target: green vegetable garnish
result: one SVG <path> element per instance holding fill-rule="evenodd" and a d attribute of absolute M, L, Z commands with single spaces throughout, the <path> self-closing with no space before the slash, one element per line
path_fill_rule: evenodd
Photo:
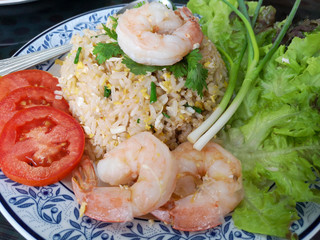
<path fill-rule="evenodd" d="M 103 24 L 102 24 L 104 31 L 105 29 L 106 35 L 107 35 L 111 38 L 117 41 L 117 34 L 115 30 L 113 29 L 111 29 L 105 26 L 107 25 Z"/>
<path fill-rule="evenodd" d="M 150 103 L 153 103 L 157 101 L 156 86 L 157 85 L 153 82 L 151 82 L 151 86 L 150 99 Z"/>
<path fill-rule="evenodd" d="M 80 55 L 82 48 L 83 47 L 78 47 L 74 61 L 74 64 L 78 64 Z"/>
<path fill-rule="evenodd" d="M 155 71 L 163 69 L 163 67 L 149 65 L 145 65 L 138 63 L 134 61 L 126 55 L 124 55 L 124 57 L 122 61 L 122 63 L 126 65 L 130 70 L 130 71 L 136 75 L 144 75 L 148 73 L 146 72 L 155 72 Z"/>
<path fill-rule="evenodd" d="M 140 118 L 138 118 L 137 121 L 138 125 L 140 122 Z"/>
<path fill-rule="evenodd" d="M 115 57 L 120 56 L 124 53 L 120 47 L 117 42 L 107 43 L 103 43 L 99 42 L 94 48 L 93 53 L 94 54 L 96 55 L 96 59 L 100 65 L 101 64 L 104 63 L 106 60 L 112 58 L 110 57 Z"/>
<path fill-rule="evenodd" d="M 163 112 L 162 111 L 163 116 L 169 119 L 170 119 L 170 117 L 167 113 Z"/>
<path fill-rule="evenodd" d="M 296 1 L 290 13 L 277 38 L 268 52 L 263 58 L 264 59 L 260 60 L 260 56 L 259 49 L 253 29 L 249 21 L 236 7 L 226 0 L 221 0 L 226 4 L 239 16 L 245 26 L 250 40 L 248 43 L 248 56 L 253 58 L 248 59 L 248 64 L 243 82 L 236 96 L 230 105 L 227 109 L 214 124 L 212 122 L 206 125 L 211 128 L 200 137 L 193 147 L 199 150 L 203 148 L 222 128 L 228 121 L 236 111 L 242 102 L 253 82 L 257 77 L 259 73 L 262 69 L 266 63 L 271 57 L 278 47 L 281 41 L 290 25 L 300 3 L 300 0 L 296 0 Z M 252 57 L 251 54 L 251 50 L 252 52 Z"/>
<path fill-rule="evenodd" d="M 194 106 L 192 106 L 187 103 L 183 105 L 186 107 L 190 107 L 196 111 L 197 113 L 201 114 L 203 110 L 201 108 Z"/>
<path fill-rule="evenodd" d="M 111 89 L 110 89 L 106 86 L 104 86 L 104 97 L 108 98 L 111 94 Z"/>
<path fill-rule="evenodd" d="M 207 88 L 206 79 L 208 75 L 208 70 L 203 67 L 199 61 L 202 59 L 202 55 L 200 54 L 198 48 L 192 51 L 181 61 L 173 65 L 169 66 L 160 66 L 146 65 L 138 63 L 134 61 L 126 55 L 125 55 L 116 41 L 112 43 L 98 43 L 94 48 L 93 52 L 96 56 L 98 63 L 101 64 L 111 57 L 115 57 L 123 55 L 122 63 L 126 65 L 130 70 L 130 71 L 136 75 L 145 75 L 149 72 L 153 72 L 167 68 L 171 72 L 173 73 L 176 78 L 182 77 L 186 77 L 185 87 L 196 91 L 202 98 L 203 94 L 203 88 Z"/>
<path fill-rule="evenodd" d="M 188 72 L 188 66 L 186 62 L 186 61 L 183 60 L 173 65 L 165 67 L 169 70 L 169 71 L 173 73 L 176 78 L 183 77 L 187 76 Z"/>
<path fill-rule="evenodd" d="M 114 22 L 112 26 L 112 27 L 114 31 L 117 27 L 118 23 L 118 18 L 113 17 L 115 16 L 110 16 L 110 17 L 113 21 Z"/>
<path fill-rule="evenodd" d="M 132 8 L 138 8 L 144 5 L 145 3 L 145 1 L 143 1 L 138 3 Z"/>
<path fill-rule="evenodd" d="M 186 80 L 185 85 L 188 88 L 197 91 L 198 94 L 201 98 L 203 95 L 203 88 L 207 88 L 206 80 L 208 75 L 208 70 L 204 68 L 202 64 L 199 62 L 202 58 L 202 55 L 200 54 L 198 49 L 196 49 L 192 51 L 186 56 L 186 60 L 188 64 L 188 71 Z"/>
<path fill-rule="evenodd" d="M 299 218 L 296 207 L 298 202 L 313 202 L 320 203 L 320 192 L 318 187 L 320 171 L 320 129 L 319 124 L 320 120 L 319 103 L 318 99 L 320 86 L 316 79 L 320 79 L 320 55 L 320 34 L 319 29 L 312 33 L 304 34 L 304 39 L 294 38 L 288 48 L 279 45 L 291 22 L 301 1 L 296 0 L 292 9 L 286 20 L 281 23 L 282 29 L 273 43 L 278 24 L 256 35 L 252 30 L 258 18 L 262 2 L 251 2 L 218 0 L 189 0 L 188 7 L 202 16 L 201 21 L 204 32 L 214 42 L 226 61 L 229 72 L 229 80 L 236 79 L 239 83 L 234 88 L 237 95 L 224 113 L 229 101 L 222 99 L 220 112 L 214 121 L 208 122 L 206 127 L 200 136 L 209 128 L 208 132 L 201 139 L 210 140 L 228 121 L 228 126 L 221 131 L 219 136 L 224 146 L 237 157 L 241 160 L 243 172 L 245 198 L 235 210 L 232 216 L 236 227 L 250 232 L 285 237 L 290 237 L 289 225 Z M 231 14 L 231 10 L 236 12 L 240 19 Z M 247 45 L 245 54 L 243 59 L 243 47 Z M 220 115 L 218 121 L 214 123 Z"/>

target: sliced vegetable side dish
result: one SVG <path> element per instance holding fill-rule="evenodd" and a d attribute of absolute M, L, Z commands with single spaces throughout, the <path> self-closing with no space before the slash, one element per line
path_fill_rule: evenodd
<path fill-rule="evenodd" d="M 2 77 L 1 76 L 0 87 L 0 100 L 4 97 L 10 92 L 15 89 L 20 88 L 26 86 L 35 86 L 44 87 L 50 89 L 54 91 L 56 90 L 61 91 L 61 88 L 57 85 L 58 83 L 58 79 L 51 74 L 47 72 L 38 70 L 32 70 L 26 70 L 14 72 Z"/>
<path fill-rule="evenodd" d="M 2 92 L 3 96 L 0 105 L 0 165 L 1 169 L 6 176 L 15 181 L 26 185 L 37 186 L 43 186 L 52 184 L 62 179 L 67 175 L 76 167 L 80 160 L 84 149 L 84 142 L 85 136 L 81 126 L 70 114 L 68 102 L 58 93 L 61 88 L 57 86 L 58 80 L 49 73 L 39 70 L 24 70 L 18 72 L 12 73 L 5 76 L 0 79 L 0 85 L 9 86 Z"/>
<path fill-rule="evenodd" d="M 27 86 L 29 87 L 24 87 L 16 89 L 11 92 L 1 100 L 0 111 L 0 133 L 7 121 L 9 121 L 15 113 L 23 109 L 35 106 L 51 106 L 69 114 L 69 106 L 67 102 L 64 98 L 57 99 L 55 94 L 51 90 L 41 87 L 37 87 Z"/>
<path fill-rule="evenodd" d="M 0 163 L 1 169 L 6 176 L 15 181 L 26 185 L 39 186 L 49 185 L 61 180 L 65 177 L 76 167 L 80 160 L 84 149 L 84 134 L 81 125 L 71 116 L 59 110 L 49 106 L 38 106 L 22 110 L 15 114 L 5 126 L 1 134 L 0 147 Z"/>

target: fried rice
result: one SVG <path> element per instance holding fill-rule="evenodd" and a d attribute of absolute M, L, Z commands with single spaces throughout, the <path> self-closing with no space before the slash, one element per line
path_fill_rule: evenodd
<path fill-rule="evenodd" d="M 208 69 L 207 88 L 203 90 L 202 99 L 196 92 L 185 87 L 185 77 L 177 78 L 165 68 L 156 72 L 143 75 L 134 75 L 122 62 L 122 57 L 112 57 L 104 63 L 99 65 L 93 52 L 94 46 L 101 42 L 111 42 L 115 41 L 105 34 L 102 25 L 98 25 L 96 30 L 84 30 L 82 35 L 74 35 L 71 40 L 73 48 L 62 64 L 59 83 L 62 88 L 64 97 L 68 100 L 72 114 L 82 124 L 95 159 L 100 159 L 106 153 L 131 136 L 143 131 L 150 131 L 173 150 L 181 143 L 187 141 L 187 135 L 207 118 L 216 107 L 224 93 L 227 84 L 227 73 L 225 65 L 213 43 L 205 38 L 200 47 L 200 51 L 203 56 L 201 63 Z M 150 103 L 151 81 L 156 84 L 157 102 Z M 79 62 L 75 65 L 74 61 L 78 47 L 82 48 L 79 58 Z M 106 98 L 105 93 L 106 88 L 111 90 L 110 96 Z M 109 20 L 106 25 L 113 24 Z"/>

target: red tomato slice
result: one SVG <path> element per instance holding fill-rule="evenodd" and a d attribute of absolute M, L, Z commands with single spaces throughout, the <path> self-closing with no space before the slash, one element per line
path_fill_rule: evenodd
<path fill-rule="evenodd" d="M 54 107 L 67 113 L 69 113 L 69 106 L 66 100 L 62 98 L 63 99 L 56 99 L 55 96 L 56 96 L 51 90 L 41 87 L 32 87 L 24 87 L 16 89 L 11 92 L 0 101 L 0 134 L 3 128 L 3 127 L 11 118 L 15 113 L 22 109 L 41 105 Z"/>
<path fill-rule="evenodd" d="M 27 86 L 36 86 L 48 88 L 54 91 L 55 90 L 61 90 L 61 89 L 58 85 L 57 87 L 58 81 L 59 80 L 49 73 L 41 70 L 21 70 L 23 71 L 19 71 L 11 73 L 0 78 L 0 100 L 4 97 L 10 92 L 15 89 Z"/>
<path fill-rule="evenodd" d="M 22 184 L 34 186 L 40 186 L 49 185 L 61 180 L 73 170 L 79 162 L 83 153 L 84 149 L 85 136 L 81 126 L 73 117 L 64 112 L 49 106 L 35 106 L 37 107 L 27 108 L 17 112 L 5 126 L 0 136 L 0 161 L 1 169 L 6 176 L 11 179 Z"/>

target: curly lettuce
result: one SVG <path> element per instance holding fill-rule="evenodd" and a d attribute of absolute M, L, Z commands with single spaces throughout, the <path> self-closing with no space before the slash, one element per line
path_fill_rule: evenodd
<path fill-rule="evenodd" d="M 224 130 L 220 132 L 219 136 L 223 141 L 223 145 L 241 160 L 243 169 L 243 181 L 245 192 L 245 197 L 241 204 L 234 210 L 233 217 L 236 226 L 246 231 L 282 237 L 288 237 L 290 224 L 299 218 L 296 208 L 296 203 L 310 201 L 320 203 L 319 179 L 320 160 L 320 32 L 316 30 L 311 33 L 303 33 L 303 38 L 294 38 L 288 46 L 280 46 L 270 60 L 268 61 L 244 99 L 239 108 L 233 116 Z M 237 58 L 245 41 L 246 32 L 242 22 L 232 14 L 230 9 L 219 0 L 190 0 L 188 6 L 192 11 L 201 15 L 201 22 L 204 32 L 212 42 L 228 53 L 233 58 Z M 283 23 L 279 23 L 260 30 L 257 36 L 261 57 L 270 49 L 273 39 L 277 32 L 277 26 Z M 249 2 L 249 16 L 257 2 Z M 237 7 L 237 1 L 229 1 Z M 241 74 L 238 78 L 241 85 Z"/>

